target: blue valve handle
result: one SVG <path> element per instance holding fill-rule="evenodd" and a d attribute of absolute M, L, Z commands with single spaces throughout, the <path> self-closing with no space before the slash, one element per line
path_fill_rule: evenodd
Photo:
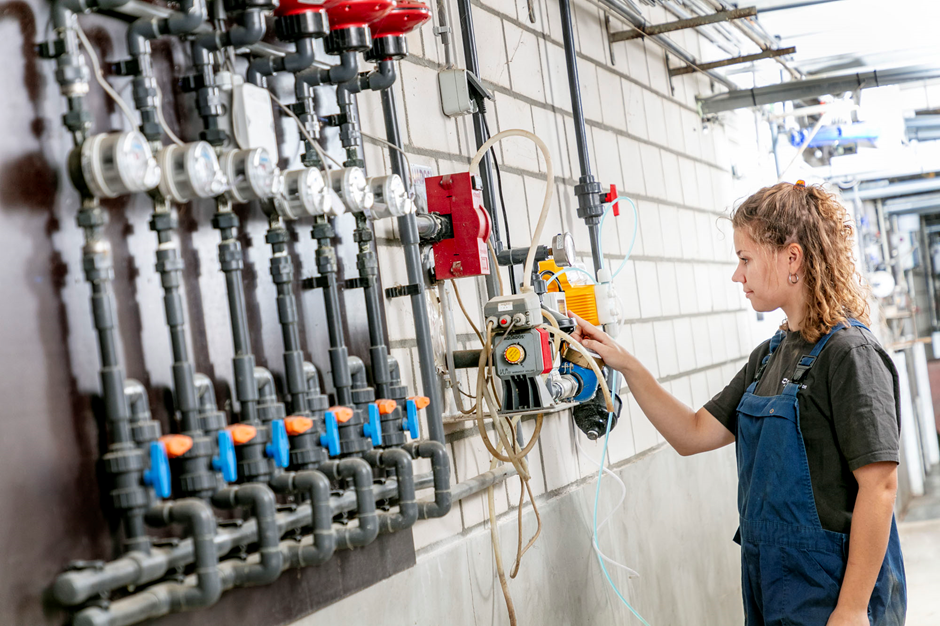
<path fill-rule="evenodd" d="M 158 498 L 165 499 L 171 496 L 171 479 L 169 461 L 165 446 L 161 441 L 154 441 L 150 443 L 149 451 L 150 459 L 150 469 L 145 471 L 143 474 L 144 483 L 153 487 L 155 494 Z"/>
<path fill-rule="evenodd" d="M 212 465 L 215 470 L 221 472 L 224 481 L 228 483 L 236 482 L 237 478 L 237 466 L 234 442 L 230 433 L 224 430 L 218 432 L 217 436 L 219 456 L 212 459 Z"/>
<path fill-rule="evenodd" d="M 403 422 L 403 430 L 409 433 L 412 440 L 417 440 L 420 435 L 419 429 L 418 410 L 415 401 L 410 399 L 406 401 L 406 416 Z"/>
<path fill-rule="evenodd" d="M 377 404 L 373 403 L 368 405 L 368 421 L 363 424 L 362 431 L 363 435 L 371 438 L 373 446 L 382 446 L 382 433 L 379 409 Z"/>
<path fill-rule="evenodd" d="M 287 468 L 289 464 L 289 444 L 285 425 L 283 420 L 274 420 L 270 423 L 271 433 L 271 442 L 267 444 L 265 449 L 267 456 L 273 459 L 277 467 L 283 468 Z"/>
<path fill-rule="evenodd" d="M 328 410 L 325 414 L 325 432 L 320 435 L 320 445 L 328 450 L 329 456 L 337 456 L 340 452 L 340 445 L 338 423 L 335 414 Z"/>

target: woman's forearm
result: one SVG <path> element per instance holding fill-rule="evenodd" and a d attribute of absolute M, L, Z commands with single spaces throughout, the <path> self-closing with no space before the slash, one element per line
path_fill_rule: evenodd
<path fill-rule="evenodd" d="M 653 425 L 662 435 L 679 453 L 684 455 L 693 454 L 700 451 L 700 438 L 696 426 L 697 418 L 695 412 L 664 389 L 650 372 L 634 357 L 630 355 L 625 366 L 620 371 L 640 407 Z"/>
<path fill-rule="evenodd" d="M 861 483 L 853 513 L 850 536 L 848 562 L 838 601 L 839 608 L 860 613 L 866 610 L 884 560 L 889 539 L 896 492 L 896 487 L 889 481 L 865 485 Z"/>

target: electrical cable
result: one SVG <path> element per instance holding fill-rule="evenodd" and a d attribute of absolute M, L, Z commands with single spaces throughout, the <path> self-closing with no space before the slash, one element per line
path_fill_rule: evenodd
<path fill-rule="evenodd" d="M 495 146 L 490 150 L 496 177 L 500 203 L 504 226 L 507 248 L 511 250 L 512 248 L 511 238 L 507 207 L 504 197 L 500 166 L 496 155 Z M 516 289 L 515 272 L 513 265 L 509 265 L 508 268 L 510 279 L 511 290 L 515 293 Z M 490 137 L 490 131 L 488 127 L 488 123 L 484 110 L 481 115 L 481 118 L 486 136 Z"/>
<path fill-rule="evenodd" d="M 164 116 L 162 102 L 162 91 L 157 83 L 155 82 L 155 87 L 157 98 L 156 113 L 158 121 L 163 131 L 165 132 L 172 142 L 179 146 L 183 146 L 184 142 L 171 130 Z"/>
<path fill-rule="evenodd" d="M 105 79 L 102 73 L 98 57 L 80 24 L 75 19 L 74 24 L 74 28 L 79 39 L 92 65 L 94 77 L 101 87 L 120 109 L 129 122 L 132 128 L 137 128 L 138 124 L 131 108 L 127 104 Z"/>
<path fill-rule="evenodd" d="M 471 161 L 469 171 L 473 172 L 478 166 L 480 161 L 492 145 L 507 137 L 516 136 L 527 138 L 533 141 L 541 151 L 546 162 L 546 188 L 542 206 L 538 221 L 532 236 L 533 245 L 530 245 L 525 261 L 522 288 L 523 293 L 533 291 L 531 284 L 531 276 L 537 247 L 534 243 L 539 241 L 547 219 L 553 193 L 554 183 L 553 165 L 548 147 L 540 138 L 533 133 L 520 129 L 510 129 L 501 132 L 488 139 L 480 148 Z"/>
<path fill-rule="evenodd" d="M 328 154 L 323 151 L 316 140 L 312 137 L 299 117 L 286 105 L 272 93 L 268 92 L 271 99 L 290 117 L 296 122 L 301 133 L 319 155 L 321 160 L 321 169 L 325 174 L 328 168 L 327 160 L 331 161 L 340 169 L 344 168 L 338 161 Z"/>
<path fill-rule="evenodd" d="M 494 269 L 496 273 L 499 285 L 500 291 L 500 296 L 505 295 L 505 286 L 498 264 Z M 491 242 L 488 237 L 487 242 L 488 248 L 495 261 L 496 258 L 496 253 Z"/>

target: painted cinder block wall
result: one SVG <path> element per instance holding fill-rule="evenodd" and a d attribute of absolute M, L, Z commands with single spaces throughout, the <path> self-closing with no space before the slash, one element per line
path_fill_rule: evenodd
<path fill-rule="evenodd" d="M 733 181 L 732 170 L 750 169 L 761 160 L 752 116 L 738 113 L 704 128 L 695 108 L 695 95 L 711 91 L 708 79 L 695 74 L 669 79 L 663 50 L 639 40 L 614 44 L 614 60 L 609 56 L 603 12 L 585 0 L 572 2 L 584 110 L 594 175 L 637 200 L 639 229 L 632 257 L 616 281 L 627 319 L 618 339 L 640 357 L 665 387 L 696 409 L 728 382 L 764 333 L 731 277 L 734 267 L 730 222 L 722 219 L 745 184 Z M 736 526 L 734 448 L 682 459 L 658 435 L 624 387 L 625 406 L 619 426 L 611 434 L 609 461 L 627 486 L 626 501 L 600 542 L 609 555 L 639 571 L 641 578 L 629 579 L 614 567 L 613 577 L 626 595 L 652 624 L 728 624 L 741 622 L 738 552 L 731 539 Z M 566 413 L 547 416 L 538 445 L 529 458 L 543 529 L 536 546 L 523 560 L 520 576 L 511 583 L 520 624 L 637 624 L 609 589 L 589 548 L 596 470 L 589 457 L 600 458 L 601 447 L 585 440 Z M 555 173 L 555 196 L 543 239 L 564 229 L 573 233 L 581 259 L 591 263 L 587 230 L 576 216 L 573 189 L 579 173 L 557 0 L 534 0 L 536 21 L 530 24 L 525 0 L 485 0 L 472 4 L 483 83 L 496 95 L 486 110 L 491 132 L 520 127 L 538 134 L 550 147 Z M 385 624 L 508 624 L 494 565 L 483 495 L 463 501 L 443 520 L 420 522 L 414 529 L 418 566 L 296 623 L 305 626 L 333 623 L 351 615 Z M 429 24 L 409 38 L 411 56 L 400 64 L 396 92 L 405 147 L 413 164 L 429 166 L 436 174 L 465 170 L 476 149 L 470 117 L 451 119 L 441 113 L 435 77 L 445 58 L 441 44 Z M 544 194 L 544 161 L 532 143 L 511 138 L 498 147 L 512 243 L 528 244 Z M 456 481 L 487 471 L 490 459 L 472 423 L 447 426 Z M 389 345 L 411 381 L 417 380 L 415 345 L 406 298 L 388 302 Z M 505 563 L 513 562 L 519 482 L 512 480 L 495 491 Z M 603 244 L 609 263 L 620 265 L 634 231 L 631 210 L 622 202 L 620 217 L 607 220 Z M 384 285 L 406 283 L 392 225 L 377 232 Z M 380 99 L 366 92 L 358 99 L 365 133 L 384 137 Z M 696 57 L 716 58 L 705 38 L 682 30 L 672 36 Z M 470 311 L 478 311 L 486 296 L 482 280 L 462 279 L 458 286 Z M 477 339 L 459 312 L 454 320 L 460 348 L 473 348 Z M 366 139 L 367 166 L 374 171 L 388 166 L 382 148 Z M 599 514 L 604 515 L 621 495 L 619 486 L 604 485 Z M 654 24 L 670 19 L 662 9 L 643 7 Z M 536 529 L 530 504 L 523 519 L 526 538 Z M 457 60 L 464 65 L 459 24 L 454 24 Z M 441 313 L 436 291 L 428 295 L 434 318 Z M 466 390 L 476 389 L 473 376 L 463 373 L 461 385 Z M 531 436 L 532 421 L 523 428 Z"/>

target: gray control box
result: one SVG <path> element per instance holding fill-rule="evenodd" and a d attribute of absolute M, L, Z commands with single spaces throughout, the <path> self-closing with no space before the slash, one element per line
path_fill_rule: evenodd
<path fill-rule="evenodd" d="M 506 329 L 511 325 L 514 330 L 521 330 L 538 326 L 542 323 L 541 302 L 536 292 L 528 292 L 519 294 L 493 297 L 484 307 L 484 315 L 487 323 L 492 322 L 495 329 Z"/>

